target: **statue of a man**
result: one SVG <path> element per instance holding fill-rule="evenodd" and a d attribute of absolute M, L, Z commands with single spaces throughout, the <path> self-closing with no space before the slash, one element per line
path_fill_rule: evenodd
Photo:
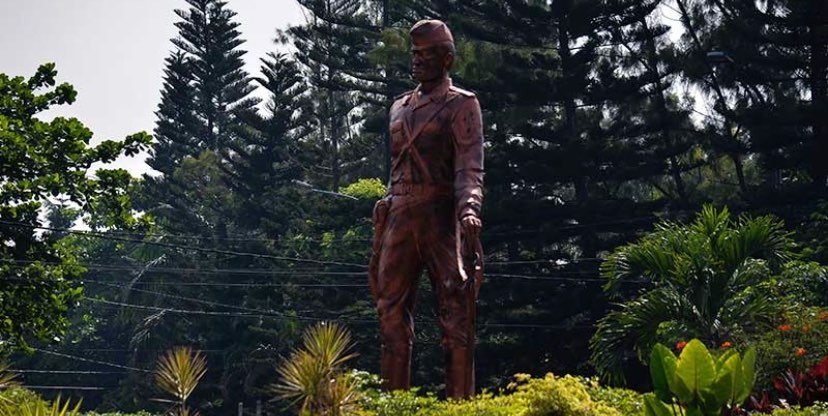
<path fill-rule="evenodd" d="M 476 296 L 482 279 L 482 250 L 479 241 L 483 192 L 483 137 L 480 105 L 474 94 L 454 86 L 448 74 L 453 63 L 455 50 L 453 37 L 447 26 L 440 20 L 424 20 L 416 23 L 410 31 L 412 46 L 412 75 L 419 83 L 416 89 L 399 96 L 390 109 L 390 127 L 392 162 L 389 193 L 376 204 L 374 211 L 374 250 L 369 269 L 369 282 L 378 310 L 382 343 L 381 374 L 385 389 L 407 389 L 410 385 L 410 364 L 414 334 L 413 327 L 414 307 L 419 277 L 423 269 L 427 271 L 438 300 L 439 310 L 438 322 L 442 332 L 441 342 L 446 354 L 446 395 L 452 398 L 465 398 L 474 394 L 474 325 Z"/>

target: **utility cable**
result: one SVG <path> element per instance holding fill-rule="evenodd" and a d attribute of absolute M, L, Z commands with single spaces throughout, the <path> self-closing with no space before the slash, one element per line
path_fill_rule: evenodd
<path fill-rule="evenodd" d="M 161 247 L 193 251 L 215 254 L 220 254 L 241 257 L 250 257 L 281 261 L 326 265 L 333 265 L 363 268 L 367 268 L 367 265 L 346 262 L 330 261 L 281 256 L 214 249 L 186 246 L 160 242 L 130 239 L 93 232 L 89 232 L 27 224 L 23 223 L 0 220 L 0 224 L 34 229 L 68 233 L 75 235 L 81 235 L 110 240 L 157 246 Z"/>
<path fill-rule="evenodd" d="M 135 371 L 147 373 L 151 373 L 151 371 L 143 369 L 102 361 L 90 359 L 82 357 L 66 354 L 48 350 L 37 348 L 32 348 L 36 351 L 46 354 L 75 360 L 117 368 L 133 371 Z"/>

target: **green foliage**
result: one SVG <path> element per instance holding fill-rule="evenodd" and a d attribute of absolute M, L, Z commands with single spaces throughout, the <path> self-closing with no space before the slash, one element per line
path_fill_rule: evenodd
<path fill-rule="evenodd" d="M 0 406 L 7 405 L 19 407 L 28 404 L 35 404 L 39 407 L 41 403 L 46 406 L 46 402 L 36 393 L 23 387 L 17 386 L 13 386 L 0 389 Z"/>
<path fill-rule="evenodd" d="M 378 178 L 372 178 L 368 179 L 361 179 L 341 189 L 340 192 L 347 195 L 362 199 L 376 200 L 382 198 L 386 193 L 386 188 L 382 181 Z"/>
<path fill-rule="evenodd" d="M 697 339 L 692 339 L 683 349 L 678 358 L 665 346 L 658 344 L 652 350 L 650 362 L 650 371 L 654 388 L 654 392 L 645 396 L 645 412 L 646 416 L 691 415 L 720 416 L 725 409 L 732 409 L 742 404 L 750 394 L 755 381 L 755 373 L 754 369 L 756 353 L 753 348 L 748 349 L 742 357 L 733 349 L 728 350 L 718 357 L 713 357 L 703 343 Z"/>
<path fill-rule="evenodd" d="M 59 395 L 51 404 L 39 399 L 22 401 L 18 403 L 6 402 L 0 401 L 0 416 L 79 416 L 80 412 L 81 400 L 77 401 L 73 407 L 70 400 L 62 401 Z"/>
<path fill-rule="evenodd" d="M 619 309 L 602 318 L 591 341 L 592 361 L 602 376 L 618 381 L 622 381 L 621 363 L 626 355 L 634 351 L 641 361 L 656 341 L 671 342 L 696 337 L 717 345 L 744 333 L 757 333 L 757 323 L 770 322 L 783 306 L 757 292 L 756 287 L 768 282 L 792 256 L 794 246 L 781 222 L 770 216 L 732 218 L 728 210 L 705 206 L 691 224 L 661 222 L 654 231 L 636 242 L 616 249 L 601 266 L 602 275 L 607 281 L 604 289 L 611 295 L 618 295 L 624 282 L 647 282 L 653 286 L 636 298 L 621 304 Z"/>
<path fill-rule="evenodd" d="M 307 329 L 303 336 L 303 346 L 295 351 L 277 367 L 277 372 L 280 378 L 278 383 L 271 386 L 270 390 L 279 398 L 289 400 L 298 406 L 301 414 L 338 416 L 347 414 L 355 404 L 359 379 L 352 377 L 350 373 L 345 372 L 343 367 L 345 363 L 356 356 L 348 350 L 352 348 L 350 332 L 336 323 L 319 323 Z"/>
<path fill-rule="evenodd" d="M 8 371 L 9 367 L 7 363 L 0 361 L 0 390 L 5 389 L 19 385 L 18 374 Z"/>
<path fill-rule="evenodd" d="M 507 393 L 497 395 L 485 392 L 465 401 L 438 401 L 433 395 L 419 396 L 416 390 L 385 393 L 368 392 L 363 398 L 359 415 L 366 416 L 450 416 L 476 415 L 495 416 L 617 416 L 626 415 L 603 400 L 593 400 L 589 391 L 597 389 L 597 385 L 588 388 L 582 380 L 571 376 L 557 377 L 549 373 L 544 378 L 533 378 L 524 374 L 515 376 L 515 381 L 509 385 Z"/>
<path fill-rule="evenodd" d="M 76 119 L 57 117 L 48 123 L 35 116 L 53 105 L 70 104 L 76 99 L 76 91 L 67 83 L 55 87 L 57 74 L 54 64 L 43 64 L 30 79 L 0 75 L 0 167 L 0 242 L 0 302 L 0 352 L 27 348 L 31 339 L 49 340 L 60 337 L 67 324 L 65 313 L 80 297 L 82 290 L 74 281 L 85 270 L 77 263 L 73 247 L 54 243 L 42 237 L 36 228 L 43 225 L 39 217 L 43 203 L 49 199 L 59 198 L 80 208 L 88 224 L 103 227 L 117 226 L 132 227 L 137 223 L 131 213 L 131 202 L 125 193 L 131 178 L 126 171 L 100 169 L 90 176 L 92 164 L 112 162 L 121 155 L 133 156 L 145 148 L 151 139 L 146 133 L 133 134 L 121 142 L 108 140 L 90 148 L 92 132 Z"/>
<path fill-rule="evenodd" d="M 91 412 L 84 413 L 80 416 L 161 416 L 156 414 L 144 411 L 138 411 L 140 412 L 132 413 L 110 412 L 105 413 Z"/>
<path fill-rule="evenodd" d="M 828 346 L 825 341 L 828 336 L 828 309 L 816 307 L 804 307 L 799 310 L 786 312 L 781 320 L 777 321 L 775 326 L 751 339 L 751 344 L 757 348 L 757 387 L 762 390 L 771 388 L 773 379 L 781 375 L 784 371 L 789 369 L 800 372 L 804 371 L 823 357 L 828 356 Z"/>
<path fill-rule="evenodd" d="M 775 409 L 771 414 L 771 416 L 825 416 L 828 412 L 828 403 L 816 403 L 815 405 L 808 407 L 800 409 L 793 408 L 791 409 Z"/>
<path fill-rule="evenodd" d="M 174 397 L 176 405 L 175 416 L 183 416 L 191 414 L 186 406 L 186 401 L 195 389 L 207 370 L 206 360 L 200 352 L 194 352 L 190 347 L 176 347 L 159 358 L 156 365 L 155 376 L 156 383 L 160 388 Z"/>
<path fill-rule="evenodd" d="M 603 403 L 620 411 L 621 415 L 639 415 L 643 413 L 644 408 L 643 401 L 643 397 L 641 393 L 629 389 L 604 386 L 600 385 L 597 378 L 584 378 L 580 379 L 586 388 L 588 393 L 593 401 Z"/>

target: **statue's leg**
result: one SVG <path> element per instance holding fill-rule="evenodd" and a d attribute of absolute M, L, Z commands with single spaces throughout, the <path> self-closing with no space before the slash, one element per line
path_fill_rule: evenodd
<path fill-rule="evenodd" d="M 439 212 L 434 212 L 430 235 L 425 244 L 421 244 L 421 248 L 426 248 L 424 255 L 430 278 L 438 299 L 439 311 L 438 321 L 442 332 L 441 342 L 446 353 L 446 397 L 458 399 L 471 397 L 474 393 L 474 345 L 475 341 L 474 324 L 475 307 L 474 284 L 471 280 L 464 282 L 461 277 L 456 253 L 454 213 L 452 204 L 443 207 L 438 207 Z"/>
<path fill-rule="evenodd" d="M 406 389 L 410 388 L 410 367 L 412 347 L 414 335 L 414 306 L 416 298 L 417 281 L 421 268 L 421 260 L 415 243 L 416 239 L 410 223 L 417 219 L 404 211 L 400 213 L 389 215 L 387 227 L 384 233 L 382 249 L 379 260 L 379 269 L 377 289 L 377 307 L 380 324 L 380 333 L 382 342 L 381 353 L 381 375 L 383 382 L 383 388 L 387 390 Z"/>

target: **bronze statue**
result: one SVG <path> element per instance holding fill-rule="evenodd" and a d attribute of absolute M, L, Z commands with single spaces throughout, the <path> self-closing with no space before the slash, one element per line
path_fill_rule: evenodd
<path fill-rule="evenodd" d="M 389 192 L 375 205 L 373 253 L 369 268 L 369 282 L 378 310 L 382 343 L 381 358 L 381 374 L 386 390 L 405 389 L 410 387 L 410 362 L 414 335 L 413 326 L 414 308 L 419 275 L 426 268 L 439 303 L 439 323 L 442 333 L 441 343 L 446 353 L 446 395 L 452 398 L 466 398 L 474 394 L 474 326 L 476 297 L 482 280 L 482 249 L 478 240 L 482 225 L 480 215 L 483 193 L 483 138 L 480 106 L 474 94 L 454 86 L 448 74 L 454 59 L 454 39 L 448 27 L 440 20 L 424 20 L 416 23 L 410 31 L 412 46 L 412 75 L 419 83 L 416 89 L 399 96 L 390 109 L 390 127 L 392 162 Z"/>

